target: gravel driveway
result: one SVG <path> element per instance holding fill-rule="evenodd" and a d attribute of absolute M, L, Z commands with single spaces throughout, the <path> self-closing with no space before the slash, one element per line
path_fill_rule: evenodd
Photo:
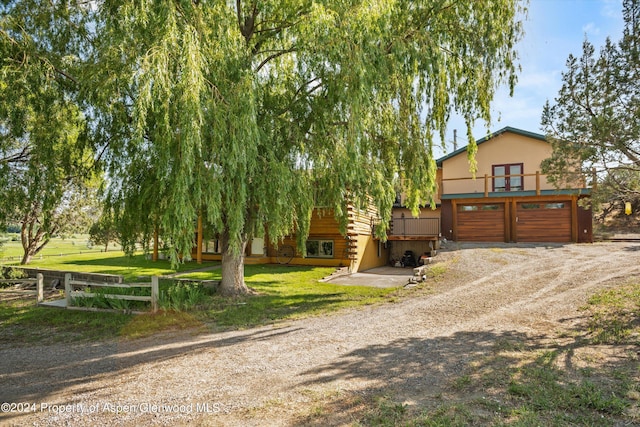
<path fill-rule="evenodd" d="M 498 245 L 487 247 L 454 244 L 436 258 L 447 265 L 447 272 L 435 282 L 421 285 L 433 289 L 396 302 L 253 329 L 195 336 L 156 336 L 142 340 L 76 345 L 57 345 L 0 349 L 0 402 L 29 403 L 26 413 L 0 414 L 0 424 L 31 425 L 227 425 L 294 425 L 321 399 L 357 394 L 391 392 L 409 404 L 423 404 L 439 394 L 449 379 L 459 374 L 471 359 L 486 352 L 495 341 L 507 336 L 533 337 L 555 336 L 558 331 L 572 329 L 581 319 L 578 309 L 593 291 L 640 276 L 640 243 L 598 243 L 581 245 Z M 335 425 L 350 422 L 336 414 Z"/>

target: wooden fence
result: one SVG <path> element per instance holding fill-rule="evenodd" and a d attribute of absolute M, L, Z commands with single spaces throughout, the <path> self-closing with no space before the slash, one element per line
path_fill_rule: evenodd
<path fill-rule="evenodd" d="M 73 298 L 92 298 L 99 296 L 111 299 L 138 301 L 150 301 L 152 313 L 158 311 L 159 284 L 159 280 L 158 276 L 153 276 L 150 283 L 132 283 L 128 284 L 122 283 L 115 284 L 111 283 L 99 283 L 87 281 L 73 280 L 71 274 L 67 273 L 65 276 L 65 295 L 67 308 L 83 310 L 95 310 L 97 309 L 73 306 Z M 77 287 L 92 288 L 123 288 L 127 289 L 140 288 L 151 288 L 151 295 L 147 296 L 133 295 L 110 294 L 104 293 L 88 292 L 84 290 L 76 290 Z"/>
<path fill-rule="evenodd" d="M 2 290 L 2 292 L 7 293 L 9 292 L 14 293 L 19 293 L 23 294 L 28 293 L 30 294 L 35 293 L 37 296 L 37 302 L 39 303 L 44 300 L 44 278 L 42 274 L 38 273 L 36 278 L 20 279 L 0 279 L 0 284 L 16 284 L 26 286 L 35 286 L 37 290 L 27 290 L 23 289 L 13 290 Z"/>

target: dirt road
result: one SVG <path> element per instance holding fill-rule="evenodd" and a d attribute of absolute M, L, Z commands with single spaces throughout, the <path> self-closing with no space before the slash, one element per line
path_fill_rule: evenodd
<path fill-rule="evenodd" d="M 335 405 L 353 394 L 392 393 L 409 405 L 428 405 L 451 379 L 460 374 L 470 360 L 488 351 L 496 341 L 510 336 L 525 339 L 550 337 L 578 326 L 581 315 L 578 309 L 594 291 L 640 277 L 640 243 L 598 243 L 590 245 L 498 245 L 491 248 L 456 246 L 437 255 L 448 266 L 445 275 L 426 286 L 434 290 L 393 303 L 260 328 L 197 336 L 164 336 L 134 341 L 98 343 L 91 345 L 54 345 L 0 350 L 0 401 L 29 404 L 22 413 L 0 414 L 0 423 L 23 425 L 178 425 L 192 423 L 203 425 L 296 425 L 321 400 L 332 399 Z M 336 425 L 350 422 L 338 413 L 328 419 Z"/>

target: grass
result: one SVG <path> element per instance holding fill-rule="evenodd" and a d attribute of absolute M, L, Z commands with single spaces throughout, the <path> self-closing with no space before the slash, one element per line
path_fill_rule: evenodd
<path fill-rule="evenodd" d="M 461 426 L 472 425 L 517 426 L 640 425 L 640 387 L 637 350 L 640 334 L 640 283 L 628 283 L 592 295 L 582 309 L 587 321 L 572 333 L 560 332 L 558 337 L 528 338 L 523 335 L 509 338 L 499 337 L 484 354 L 475 356 L 441 394 L 430 399 L 430 404 L 408 404 L 396 398 L 390 389 L 382 397 L 359 395 L 356 399 L 343 394 L 320 398 L 312 403 L 313 410 L 306 420 L 311 424 L 318 425 L 343 410 L 349 411 L 349 422 L 355 426 Z M 188 312 L 173 311 L 169 308 L 154 315 L 131 316 L 122 314 L 67 311 L 36 307 L 33 301 L 0 302 L 0 341 L 5 345 L 29 345 L 33 343 L 92 341 L 121 338 L 134 339 L 160 333 L 190 333 L 233 328 L 244 328 L 308 316 L 327 314 L 346 308 L 397 300 L 406 290 L 340 286 L 317 282 L 333 269 L 267 265 L 248 265 L 245 269 L 246 283 L 255 291 L 255 295 L 234 299 L 211 296 L 199 303 L 199 309 Z M 104 254 L 103 259 L 85 259 L 78 255 L 64 261 L 64 267 L 95 269 L 105 272 L 126 271 L 130 275 L 145 275 L 169 269 L 168 264 L 150 263 L 141 256 L 126 260 Z M 199 280 L 219 280 L 219 271 L 189 273 L 187 277 Z M 606 350 L 612 348 L 629 348 L 624 358 L 618 352 L 607 358 Z M 441 266 L 432 273 L 432 279 L 440 280 L 446 272 Z"/>
<path fill-rule="evenodd" d="M 359 286 L 344 286 L 317 282 L 335 270 L 331 268 L 281 266 L 277 265 L 246 265 L 245 270 L 245 281 L 257 294 L 232 300 L 214 296 L 207 308 L 199 313 L 203 321 L 213 322 L 219 327 L 250 327 L 282 320 L 299 318 L 319 314 L 324 314 L 346 308 L 378 303 L 392 298 L 398 291 L 394 288 L 383 289 Z M 216 280 L 220 278 L 220 271 L 189 274 L 181 277 L 203 280 Z"/>
<path fill-rule="evenodd" d="M 87 253 L 100 253 L 105 247 L 99 246 L 88 247 L 89 236 L 85 234 L 81 234 L 63 238 L 57 237 L 52 239 L 36 257 L 36 259 L 42 259 L 50 257 L 56 257 L 74 254 Z M 0 237 L 0 262 L 19 262 L 23 255 L 23 249 L 20 240 L 19 234 L 8 234 Z M 109 250 L 121 253 L 119 244 L 110 243 Z"/>
<path fill-rule="evenodd" d="M 39 343 L 43 344 L 81 342 L 93 342 L 118 338 L 131 339 L 139 338 L 163 332 L 169 332 L 178 330 L 196 333 L 203 330 L 204 325 L 190 313 L 172 312 L 161 312 L 154 314 L 135 316 L 127 314 L 108 312 L 92 312 L 69 310 L 63 310 L 36 306 L 33 300 L 26 301 L 0 302 L 0 342 L 7 346 L 21 346 Z"/>
<path fill-rule="evenodd" d="M 399 424 L 404 418 L 407 412 L 407 408 L 405 404 L 394 402 L 386 396 L 376 398 L 373 407 L 357 425 L 373 425 L 383 427 L 393 427 Z"/>
<path fill-rule="evenodd" d="M 178 270 L 173 269 L 168 260 L 150 261 L 144 254 L 140 253 L 130 256 L 125 255 L 118 247 L 110 246 L 110 252 L 100 252 L 101 248 L 88 249 L 86 245 L 89 235 L 79 235 L 68 239 L 55 238 L 32 260 L 28 267 L 36 267 L 46 269 L 67 271 L 122 275 L 126 281 L 133 281 L 141 277 L 149 277 L 155 275 L 163 275 L 198 269 L 204 267 L 193 262 L 187 262 L 179 266 Z M 0 263 L 4 259 L 4 264 L 17 266 L 22 256 L 22 248 L 19 241 L 9 241 L 5 239 L 0 248 Z M 11 260 L 7 261 L 10 256 Z"/>
<path fill-rule="evenodd" d="M 47 343 L 142 337 L 165 331 L 190 329 L 194 332 L 251 327 L 284 320 L 329 313 L 342 309 L 392 300 L 399 291 L 393 288 L 384 289 L 356 286 L 342 286 L 317 282 L 332 272 L 333 268 L 299 267 L 272 265 L 246 265 L 245 270 L 246 284 L 255 291 L 255 295 L 232 299 L 202 293 L 197 285 L 187 284 L 172 287 L 169 281 L 161 280 L 161 313 L 137 316 L 100 312 L 84 312 L 37 307 L 32 299 L 0 303 L 0 339 L 11 345 L 26 345 L 36 342 Z M 138 277 L 164 274 L 174 272 L 167 261 L 151 262 L 141 255 L 130 257 L 114 254 L 103 253 L 99 259 L 93 254 L 82 254 L 34 262 L 33 266 L 74 271 L 122 274 L 127 281 Z M 197 280 L 220 280 L 220 270 L 208 272 L 192 272 L 180 277 Z M 94 307 L 101 306 L 101 300 L 83 302 L 85 306 Z M 193 263 L 180 266 L 185 271 L 203 266 Z M 188 307 L 196 307 L 187 312 Z"/>
<path fill-rule="evenodd" d="M 640 346 L 640 284 L 630 283 L 611 290 L 603 291 L 590 297 L 586 306 L 581 309 L 591 314 L 588 326 L 594 343 L 603 344 L 615 344 L 633 341 Z"/>
<path fill-rule="evenodd" d="M 70 271 L 77 272 L 85 272 L 122 275 L 125 281 L 134 281 L 142 277 L 147 277 L 171 274 L 177 272 L 171 266 L 170 262 L 166 260 L 153 261 L 149 259 L 143 254 L 137 254 L 133 256 L 124 255 L 122 252 L 102 253 L 99 258 L 94 254 L 81 254 L 58 258 L 46 258 L 42 260 L 36 260 L 28 265 L 32 267 L 38 267 L 46 269 Z M 199 265 L 194 262 L 188 262 L 180 265 L 177 271 L 186 271 L 201 268 L 204 266 Z"/>
<path fill-rule="evenodd" d="M 132 320 L 132 316 L 123 314 L 111 313 L 85 312 L 38 307 L 33 300 L 25 301 L 0 302 L 0 341 L 5 345 L 25 345 L 37 343 L 92 341 L 114 338 Z"/>
<path fill-rule="evenodd" d="M 314 411 L 303 420 L 310 425 L 323 425 L 323 419 L 329 420 L 337 412 L 348 413 L 349 426 L 405 426 L 452 427 L 473 425 L 530 427 L 547 425 L 560 426 L 605 426 L 640 425 L 640 374 L 637 351 L 640 334 L 640 284 L 631 283 L 597 293 L 589 298 L 588 303 L 583 309 L 587 317 L 586 326 L 581 324 L 573 334 L 573 339 L 554 337 L 529 338 L 523 335 L 507 339 L 499 338 L 480 356 L 475 357 L 457 377 L 452 377 L 445 390 L 429 399 L 429 403 L 407 405 L 388 390 L 382 396 L 352 395 L 346 392 L 339 396 L 314 402 Z"/>
<path fill-rule="evenodd" d="M 176 271 L 183 272 L 202 268 L 212 264 L 199 265 L 192 261 L 179 265 L 178 270 L 173 269 L 169 261 L 165 260 L 152 261 L 143 254 L 128 256 L 119 251 L 103 253 L 93 253 L 71 254 L 60 257 L 49 257 L 42 259 L 35 259 L 26 267 L 33 267 L 54 270 L 122 275 L 125 281 L 134 281 L 141 277 L 150 277 L 154 275 L 165 275 L 175 273 Z"/>

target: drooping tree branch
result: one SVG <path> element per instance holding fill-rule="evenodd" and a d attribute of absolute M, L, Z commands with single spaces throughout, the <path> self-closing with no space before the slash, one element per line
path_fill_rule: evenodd
<path fill-rule="evenodd" d="M 295 47 L 292 47 L 292 48 L 281 50 L 276 51 L 268 56 L 255 68 L 255 73 L 259 72 L 262 68 L 272 60 L 277 58 L 283 55 L 297 51 Z"/>

